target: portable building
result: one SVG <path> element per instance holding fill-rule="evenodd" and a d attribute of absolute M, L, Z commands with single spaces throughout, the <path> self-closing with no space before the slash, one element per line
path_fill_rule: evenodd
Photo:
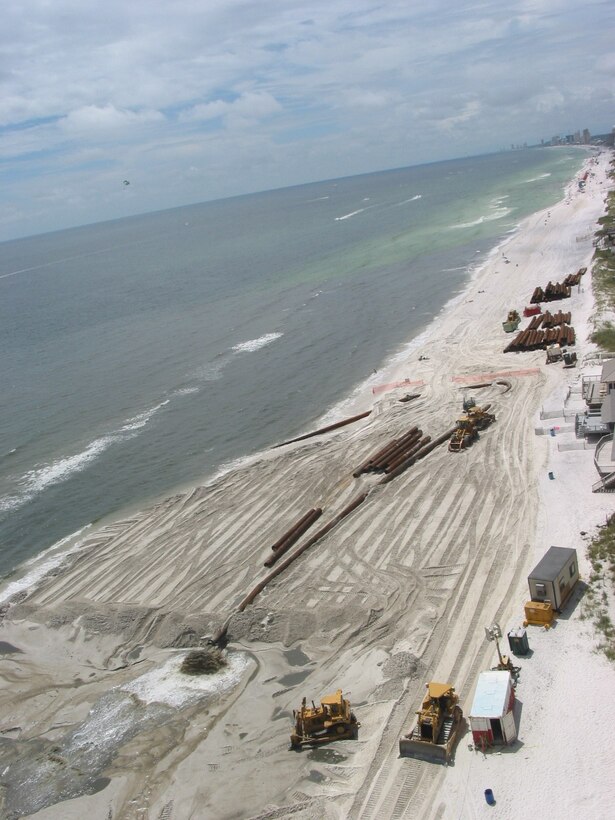
<path fill-rule="evenodd" d="M 533 601 L 550 602 L 553 610 L 560 613 L 579 578 L 578 564 L 576 550 L 571 548 L 551 546 L 547 552 L 528 577 L 530 596 Z"/>
<path fill-rule="evenodd" d="M 469 718 L 474 745 L 483 748 L 497 744 L 506 745 L 516 740 L 517 732 L 514 716 L 515 695 L 511 676 L 508 671 L 484 671 L 479 676 Z"/>

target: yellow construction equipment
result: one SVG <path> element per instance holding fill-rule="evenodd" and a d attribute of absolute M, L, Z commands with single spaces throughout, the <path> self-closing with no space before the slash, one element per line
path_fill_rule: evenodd
<path fill-rule="evenodd" d="M 521 322 L 521 318 L 517 310 L 510 310 L 508 313 L 507 320 L 503 324 L 503 328 L 505 332 L 512 332 L 516 330 Z"/>
<path fill-rule="evenodd" d="M 490 405 L 488 404 L 483 407 L 475 406 L 468 409 L 467 412 L 468 417 L 475 426 L 477 430 L 481 430 L 486 429 L 489 425 L 495 421 L 495 415 L 488 412 Z"/>
<path fill-rule="evenodd" d="M 452 434 L 449 443 L 449 451 L 453 452 L 457 452 L 470 446 L 477 437 L 478 433 L 472 420 L 468 414 L 460 417 L 456 423 L 456 428 Z"/>
<path fill-rule="evenodd" d="M 462 708 L 458 705 L 459 699 L 452 684 L 431 682 L 426 684 L 427 690 L 423 700 L 421 709 L 416 713 L 418 717 L 416 724 L 410 733 L 402 737 L 399 742 L 400 755 L 412 757 L 438 762 L 448 763 L 463 717 Z"/>
<path fill-rule="evenodd" d="M 327 695 L 322 698 L 319 707 L 312 702 L 312 707 L 306 705 L 306 698 L 303 698 L 301 708 L 292 712 L 295 722 L 294 730 L 290 736 L 291 749 L 299 749 L 306 745 L 320 744 L 340 739 L 356 738 L 360 724 L 351 710 L 350 702 L 343 697 L 342 690 L 338 689 L 335 694 Z"/>
<path fill-rule="evenodd" d="M 464 407 L 465 414 L 458 419 L 456 423 L 456 427 L 449 441 L 449 451 L 453 452 L 457 452 L 470 446 L 474 440 L 478 437 L 478 431 L 487 428 L 495 419 L 495 415 L 488 412 L 490 404 L 480 407 L 471 402 L 473 400 L 464 400 Z"/>
<path fill-rule="evenodd" d="M 540 602 L 532 600 L 526 603 L 524 608 L 525 614 L 524 626 L 533 625 L 546 627 L 544 629 L 549 629 L 555 618 L 555 614 L 550 602 Z"/>

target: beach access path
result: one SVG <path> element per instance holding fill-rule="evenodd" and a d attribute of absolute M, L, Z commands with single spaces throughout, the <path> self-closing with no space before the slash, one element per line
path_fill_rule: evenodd
<path fill-rule="evenodd" d="M 398 757 L 398 737 L 410 728 L 427 680 L 452 681 L 467 711 L 479 672 L 493 666 L 493 645 L 486 642 L 483 628 L 496 621 L 506 628 L 521 621 L 526 575 L 551 542 L 583 551 L 578 532 L 597 526 L 612 507 L 612 495 L 590 496 L 590 452 L 567 453 L 554 472 L 582 476 L 582 491 L 573 480 L 544 482 L 553 458 L 559 458 L 551 437 L 535 435 L 541 406 L 579 375 L 545 363 L 544 351 L 506 355 L 502 322 L 513 307 L 521 312 L 536 285 L 559 280 L 591 263 L 593 231 L 604 209 L 610 153 L 599 156 L 583 193 L 571 182 L 562 202 L 529 218 L 476 272 L 467 288 L 430 327 L 422 347 L 380 374 L 383 383 L 402 386 L 358 395 L 353 412 L 372 411 L 368 417 L 331 433 L 262 453 L 221 477 L 94 532 L 61 568 L 7 609 L 2 638 L 19 650 L 1 670 L 0 729 L 26 755 L 30 742 L 47 764 L 71 728 L 82 722 L 105 693 L 153 675 L 174 653 L 227 622 L 231 653 L 243 654 L 246 669 L 231 688 L 199 701 L 188 700 L 158 726 L 148 726 L 122 742 L 99 773 L 108 780 L 98 791 L 47 805 L 29 815 L 43 820 L 91 817 L 184 819 L 189 818 L 475 818 L 483 812 L 482 788 L 492 787 L 505 817 L 521 817 L 520 807 L 538 806 L 546 783 L 526 773 L 557 750 L 558 767 L 568 774 L 580 757 L 604 767 L 608 749 L 597 754 L 592 735 L 574 722 L 574 743 L 567 747 L 554 730 L 557 708 L 546 706 L 545 687 L 566 696 L 566 710 L 582 719 L 587 691 L 567 688 L 571 657 L 581 652 L 585 673 L 613 687 L 614 670 L 593 651 L 590 625 L 576 623 L 578 610 L 535 643 L 520 729 L 523 748 L 483 761 L 461 741 L 453 768 Z M 468 450 L 451 454 L 443 444 L 388 484 L 371 474 L 352 475 L 368 456 L 415 425 L 434 438 L 453 426 L 466 394 L 490 406 L 497 419 Z M 361 725 L 358 739 L 298 755 L 287 752 L 293 707 L 340 687 L 348 694 Z M 321 527 L 364 492 L 365 501 L 267 586 L 242 613 L 236 611 L 241 600 L 264 575 L 271 544 L 309 509 L 322 508 Z M 576 326 L 579 358 L 590 348 L 587 338 L 591 302 L 590 272 L 565 304 Z M 589 788 L 580 793 L 593 818 L 602 816 Z M 420 383 L 418 397 L 403 403 L 405 380 Z M 562 804 L 575 788 L 573 781 L 561 783 Z M 59 789 L 59 777 L 50 769 L 49 782 Z M 168 675 L 168 688 L 179 687 L 177 676 Z"/>

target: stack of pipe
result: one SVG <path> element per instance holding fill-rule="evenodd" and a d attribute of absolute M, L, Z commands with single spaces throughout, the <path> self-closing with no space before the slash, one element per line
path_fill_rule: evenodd
<path fill-rule="evenodd" d="M 297 542 L 301 535 L 308 530 L 322 514 L 322 508 L 315 508 L 310 510 L 303 516 L 288 530 L 284 534 L 276 543 L 271 546 L 273 553 L 264 563 L 264 566 L 270 567 Z"/>
<path fill-rule="evenodd" d="M 533 317 L 528 326 L 527 330 L 535 330 L 541 327 L 544 328 L 550 328 L 570 324 L 571 320 L 571 312 L 564 313 L 561 310 L 552 315 L 548 310 L 543 314 Z"/>
<path fill-rule="evenodd" d="M 422 432 L 418 427 L 414 426 L 404 435 L 391 441 L 359 465 L 353 473 L 353 477 L 359 477 L 362 473 L 371 472 L 388 472 L 404 459 L 422 443 Z"/>
<path fill-rule="evenodd" d="M 569 274 L 564 280 L 563 284 L 570 287 L 580 284 L 582 276 L 586 273 L 587 269 L 586 267 L 582 267 L 574 274 Z"/>
<path fill-rule="evenodd" d="M 412 453 L 408 453 L 406 457 L 394 467 L 381 479 L 380 484 L 384 484 L 394 479 L 411 466 L 417 461 L 425 456 L 438 446 L 448 440 L 456 428 L 452 428 L 433 440 L 429 437 Z"/>
<path fill-rule="evenodd" d="M 504 352 L 516 352 L 543 349 L 553 344 L 558 344 L 561 346 L 571 346 L 575 344 L 575 332 L 573 327 L 565 324 L 556 327 L 552 327 L 541 330 L 530 327 L 520 332 L 504 350 Z"/>
<path fill-rule="evenodd" d="M 536 287 L 530 300 L 532 304 L 544 301 L 552 301 L 570 297 L 571 293 L 570 286 L 562 283 L 552 283 L 550 280 L 549 282 L 544 290 L 540 287 Z"/>

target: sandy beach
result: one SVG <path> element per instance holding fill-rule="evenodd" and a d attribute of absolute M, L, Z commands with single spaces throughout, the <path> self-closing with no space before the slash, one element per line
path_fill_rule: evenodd
<path fill-rule="evenodd" d="M 445 767 L 399 756 L 398 739 L 410 726 L 428 680 L 452 681 L 467 714 L 479 673 L 498 660 L 483 628 L 497 621 L 504 633 L 522 623 L 528 573 L 551 544 L 577 548 L 582 576 L 590 574 L 584 551 L 588 537 L 613 509 L 613 495 L 590 492 L 597 478 L 592 451 L 560 447 L 575 438 L 563 416 L 577 395 L 583 370 L 545 364 L 545 352 L 506 353 L 502 322 L 513 307 L 521 312 L 535 288 L 591 265 L 593 235 L 609 186 L 610 151 L 601 153 L 582 193 L 573 180 L 560 203 L 527 219 L 477 270 L 466 290 L 447 307 L 415 348 L 373 378 L 345 411 L 370 415 L 336 431 L 263 452 L 227 474 L 83 536 L 81 546 L 39 583 L 4 603 L 1 642 L 0 729 L 4 817 L 166 820 L 253 818 L 478 818 L 491 811 L 482 793 L 493 788 L 499 818 L 517 818 L 530 811 L 546 817 L 608 817 L 615 790 L 611 759 L 615 730 L 603 709 L 615 690 L 615 668 L 598 652 L 591 622 L 582 619 L 582 586 L 553 631 L 528 628 L 531 655 L 520 661 L 518 743 L 486 754 L 472 750 L 470 732 L 459 740 L 453 765 Z M 435 439 L 453 426 L 467 394 L 490 406 L 497 419 L 468 450 L 451 454 L 444 443 L 387 484 L 377 474 L 352 474 L 374 452 L 415 425 Z M 341 687 L 348 696 L 361 724 L 358 738 L 299 753 L 287 751 L 293 707 Z M 324 526 L 362 493 L 366 500 L 269 583 L 241 613 L 238 604 L 269 571 L 263 565 L 273 543 L 310 508 L 324 510 L 316 528 Z M 227 622 L 230 666 L 218 680 L 186 680 L 178 671 L 180 658 Z M 590 269 L 569 298 L 553 307 L 572 312 L 579 363 L 593 347 L 588 340 L 594 310 Z"/>

